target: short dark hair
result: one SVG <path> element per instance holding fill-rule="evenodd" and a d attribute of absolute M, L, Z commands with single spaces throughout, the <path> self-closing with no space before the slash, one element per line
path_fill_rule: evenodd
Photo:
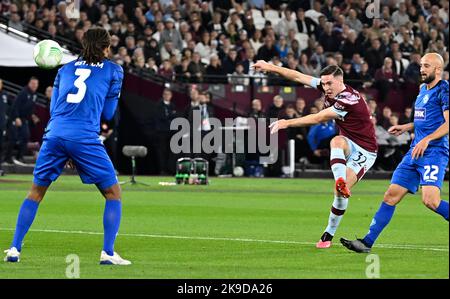
<path fill-rule="evenodd" d="M 101 62 L 105 57 L 104 53 L 104 49 L 108 48 L 110 46 L 111 38 L 107 30 L 100 28 L 94 28 L 87 30 L 84 34 L 82 41 L 83 48 L 81 56 L 88 64 Z"/>
<path fill-rule="evenodd" d="M 343 77 L 344 74 L 342 69 L 339 66 L 335 65 L 329 65 L 321 70 L 320 75 L 320 76 L 329 75 L 334 75 L 332 76 L 337 77 L 339 76 Z"/>

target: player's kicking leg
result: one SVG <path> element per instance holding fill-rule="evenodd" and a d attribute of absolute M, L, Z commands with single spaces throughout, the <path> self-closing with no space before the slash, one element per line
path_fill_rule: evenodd
<path fill-rule="evenodd" d="M 340 223 L 347 208 L 349 199 L 347 197 L 335 190 L 333 203 L 330 212 L 329 217 L 328 224 L 326 228 L 319 241 L 317 242 L 316 247 L 320 249 L 330 248 L 332 244 L 332 240 Z M 346 187 L 350 191 L 353 186 L 358 182 L 357 177 L 353 170 L 349 168 L 346 168 Z"/>
<path fill-rule="evenodd" d="M 120 257 L 114 250 L 114 244 L 120 226 L 121 214 L 121 192 L 120 187 L 117 183 L 110 187 L 105 188 L 100 185 L 97 186 L 105 198 L 106 202 L 103 218 L 104 236 L 104 243 L 100 258 L 100 264 L 105 265 L 130 265 L 131 262 Z"/>
<path fill-rule="evenodd" d="M 33 222 L 37 212 L 40 203 L 43 199 L 48 188 L 48 186 L 40 186 L 33 182 L 31 189 L 23 203 L 20 209 L 18 217 L 15 231 L 13 240 L 9 249 L 5 250 L 6 255 L 4 259 L 5 262 L 20 262 L 20 255 L 22 248 L 22 243 L 24 238 Z"/>
<path fill-rule="evenodd" d="M 331 247 L 333 238 L 347 208 L 348 204 L 348 199 L 351 195 L 351 189 L 362 177 L 373 164 L 376 159 L 376 153 L 372 153 L 365 150 L 349 139 L 342 136 L 335 136 L 330 143 L 331 150 L 330 159 L 330 163 L 335 181 L 334 199 L 329 216 L 328 225 L 320 239 L 316 245 L 317 248 L 327 248 Z"/>
<path fill-rule="evenodd" d="M 350 152 L 350 148 L 348 143 L 344 137 L 340 136 L 336 136 L 331 140 L 330 145 L 331 150 L 330 157 L 330 163 L 335 181 L 334 201 L 332 205 L 327 228 L 316 245 L 317 248 L 329 248 L 332 244 L 332 239 L 347 207 L 348 203 L 348 199 L 351 195 L 349 182 L 347 179 L 347 174 L 348 172 L 346 164 L 347 163 L 346 158 Z"/>

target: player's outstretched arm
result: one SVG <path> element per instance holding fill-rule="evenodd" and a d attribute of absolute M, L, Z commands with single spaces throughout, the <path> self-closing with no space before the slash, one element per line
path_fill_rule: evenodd
<path fill-rule="evenodd" d="M 405 132 L 412 131 L 414 128 L 414 123 L 412 122 L 410 123 L 409 123 L 401 125 L 397 125 L 393 126 L 388 129 L 388 132 L 393 135 L 398 136 L 404 133 Z"/>
<path fill-rule="evenodd" d="M 432 140 L 440 139 L 444 136 L 449 134 L 449 111 L 445 110 L 443 113 L 445 121 L 438 129 L 429 135 L 425 137 L 415 145 L 411 154 L 412 158 L 414 159 L 422 157 L 429 144 Z"/>
<path fill-rule="evenodd" d="M 323 110 L 318 113 L 314 114 L 310 114 L 306 116 L 298 118 L 287 120 L 282 119 L 272 123 L 269 127 L 271 130 L 271 134 L 277 133 L 280 129 L 284 129 L 290 127 L 301 127 L 310 126 L 328 121 L 332 119 L 337 119 L 339 116 L 332 107 Z"/>
<path fill-rule="evenodd" d="M 274 73 L 278 74 L 290 80 L 306 85 L 311 86 L 315 88 L 319 83 L 320 79 L 313 77 L 291 69 L 274 65 L 263 60 L 258 60 L 252 67 L 257 71 L 267 72 Z"/>

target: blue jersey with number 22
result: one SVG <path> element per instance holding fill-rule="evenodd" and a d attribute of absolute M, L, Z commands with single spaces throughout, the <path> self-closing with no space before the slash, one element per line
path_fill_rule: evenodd
<path fill-rule="evenodd" d="M 446 168 L 448 164 L 449 147 L 447 135 L 430 142 L 422 157 L 412 159 L 412 150 L 422 139 L 436 131 L 441 125 L 445 123 L 444 112 L 449 109 L 448 98 L 449 100 L 449 85 L 447 81 L 441 80 L 432 88 L 428 90 L 425 84 L 421 86 L 420 91 L 415 103 L 414 128 L 415 138 L 411 145 L 411 148 L 405 156 L 394 172 L 391 183 L 399 185 L 405 188 L 412 193 L 417 192 L 419 186 L 434 186 L 442 188 Z"/>

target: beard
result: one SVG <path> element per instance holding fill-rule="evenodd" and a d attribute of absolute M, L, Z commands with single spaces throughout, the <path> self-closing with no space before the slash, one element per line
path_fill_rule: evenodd
<path fill-rule="evenodd" d="M 435 74 L 431 74 L 425 77 L 426 78 L 421 79 L 421 82 L 427 84 L 431 83 L 434 79 L 435 81 L 435 76 L 436 78 Z"/>

